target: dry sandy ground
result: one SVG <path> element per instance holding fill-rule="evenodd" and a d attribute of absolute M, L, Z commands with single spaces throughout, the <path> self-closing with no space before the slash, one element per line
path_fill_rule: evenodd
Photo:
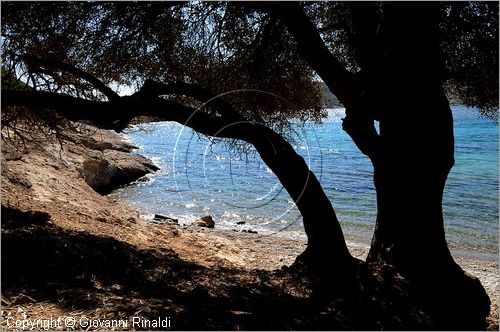
<path fill-rule="evenodd" d="M 204 267 L 242 268 L 249 271 L 278 269 L 284 265 L 290 265 L 294 259 L 305 247 L 305 242 L 283 237 L 244 233 L 204 228 L 194 226 L 182 227 L 172 224 L 156 224 L 139 219 L 139 214 L 124 203 L 99 195 L 87 183 L 81 169 L 86 157 L 98 158 L 108 155 L 116 156 L 116 146 L 120 145 L 119 138 L 105 132 L 98 137 L 104 141 L 114 141 L 114 148 L 98 151 L 83 147 L 79 144 L 69 143 L 62 147 L 57 144 L 32 145 L 28 151 L 17 151 L 5 143 L 2 147 L 2 208 L 11 208 L 23 211 L 36 211 L 45 212 L 50 215 L 49 225 L 68 232 L 82 232 L 90 235 L 111 237 L 136 248 L 156 250 L 172 250 L 185 261 L 192 262 Z M 40 301 L 29 296 L 25 300 L 21 292 L 10 297 L 4 294 L 2 298 L 2 327 L 6 328 L 5 318 L 11 315 L 43 316 L 79 314 L 72 309 L 59 306 L 53 303 Z M 473 260 L 455 257 L 463 268 L 480 279 L 492 300 L 489 329 L 498 329 L 499 268 L 497 262 Z M 363 259 L 368 251 L 366 245 L 351 241 L 349 246 L 354 256 Z M 141 303 L 138 299 L 137 307 L 141 309 Z"/>

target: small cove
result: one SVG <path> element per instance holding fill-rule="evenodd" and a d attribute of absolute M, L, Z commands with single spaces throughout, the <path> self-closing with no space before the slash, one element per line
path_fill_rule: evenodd
<path fill-rule="evenodd" d="M 152 219 L 153 214 L 160 213 L 178 219 L 181 224 L 188 224 L 203 215 L 212 215 L 221 229 L 254 230 L 263 235 L 278 233 L 288 237 L 304 237 L 300 215 L 288 195 L 274 175 L 251 149 L 246 154 L 227 148 L 226 144 L 213 142 L 176 123 L 162 122 L 142 125 L 133 128 L 126 135 L 127 139 L 141 148 L 136 152 L 153 160 L 162 170 L 147 177 L 147 181 L 139 181 L 129 186 L 114 191 L 111 196 L 124 200 L 141 212 L 146 219 Z M 460 106 L 453 106 L 456 162 L 448 178 L 443 205 L 447 238 L 451 249 L 462 255 L 485 259 L 498 260 L 498 125 L 488 119 L 480 118 L 475 110 Z M 347 135 L 341 128 L 342 109 L 330 109 L 328 118 L 321 124 L 296 125 L 291 135 L 294 147 L 304 158 L 319 179 L 325 191 L 331 200 L 346 235 L 368 244 L 372 233 L 376 214 L 375 191 L 372 180 L 372 167 L 368 159 L 360 153 Z"/>

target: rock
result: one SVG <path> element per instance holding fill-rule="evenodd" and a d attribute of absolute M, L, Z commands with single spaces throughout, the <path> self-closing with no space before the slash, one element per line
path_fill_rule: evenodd
<path fill-rule="evenodd" d="M 89 149 L 98 151 L 111 150 L 115 150 L 125 152 L 130 152 L 135 149 L 138 149 L 138 147 L 127 142 L 122 141 L 120 137 L 112 137 L 109 133 L 105 136 L 110 136 L 103 139 L 96 139 L 92 137 L 81 137 L 75 141 L 83 145 Z"/>
<path fill-rule="evenodd" d="M 94 190 L 99 191 L 104 187 L 108 186 L 114 176 L 118 171 L 116 167 L 110 164 L 106 159 L 100 158 L 92 158 L 84 161 L 82 166 L 83 168 L 83 177 L 86 183 L 94 189 Z"/>
<path fill-rule="evenodd" d="M 171 222 L 177 224 L 178 224 L 178 219 L 176 219 L 166 216 L 159 214 L 155 214 L 153 220 L 156 221 L 165 222 L 163 221 Z"/>
<path fill-rule="evenodd" d="M 14 169 L 4 169 L 6 168 L 2 169 L 2 178 L 5 178 L 4 177 L 9 180 L 12 184 L 17 184 L 23 187 L 28 188 L 32 188 L 32 184 L 28 179 L 25 174 L 20 174 Z"/>
<path fill-rule="evenodd" d="M 127 184 L 139 179 L 145 175 L 158 170 L 159 168 L 146 158 L 142 156 L 115 150 L 106 150 L 105 153 L 99 153 L 91 155 L 83 162 L 82 169 L 82 174 L 85 181 L 95 190 L 100 193 L 106 193 L 119 186 Z"/>
<path fill-rule="evenodd" d="M 97 140 L 91 137 L 81 141 L 81 143 L 86 147 L 93 150 L 103 151 L 107 149 L 111 149 L 113 148 L 113 144 L 109 142 L 105 142 Z"/>
<path fill-rule="evenodd" d="M 155 214 L 154 217 L 154 219 L 159 219 L 161 221 L 168 219 L 168 217 L 160 214 Z"/>
<path fill-rule="evenodd" d="M 202 227 L 210 228 L 214 228 L 215 224 L 214 220 L 213 219 L 209 214 L 208 216 L 204 216 L 196 220 L 194 224 L 197 226 Z"/>
<path fill-rule="evenodd" d="M 239 221 L 235 223 L 238 225 L 243 225 L 247 223 L 244 221 Z"/>
<path fill-rule="evenodd" d="M 258 232 L 250 229 L 246 229 L 241 231 L 244 233 L 258 234 Z"/>

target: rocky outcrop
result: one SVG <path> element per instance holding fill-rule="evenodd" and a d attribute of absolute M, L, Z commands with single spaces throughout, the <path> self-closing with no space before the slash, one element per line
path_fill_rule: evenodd
<path fill-rule="evenodd" d="M 93 155 L 83 161 L 82 170 L 82 174 L 85 181 L 96 191 L 102 193 L 108 192 L 113 189 L 122 185 L 130 183 L 148 174 L 158 170 L 159 168 L 153 164 L 150 160 L 142 156 L 128 153 L 120 150 L 112 150 L 106 149 L 101 153 Z"/>
<path fill-rule="evenodd" d="M 63 225 L 78 230 L 88 223 L 95 223 L 89 229 L 93 230 L 109 228 L 116 224 L 127 227 L 138 222 L 140 214 L 125 204 L 110 197 L 100 195 L 116 187 L 135 180 L 158 169 L 151 161 L 144 157 L 131 153 L 132 145 L 124 141 L 122 137 L 112 132 L 98 130 L 89 126 L 79 129 L 64 131 L 64 141 L 33 132 L 34 138 L 21 147 L 7 140 L 2 145 L 1 161 L 2 165 L 1 187 L 2 197 L 2 225 L 10 224 L 14 227 L 45 224 Z"/>
<path fill-rule="evenodd" d="M 101 151 L 108 150 L 113 150 L 125 152 L 130 152 L 135 149 L 138 149 L 138 147 L 134 145 L 124 141 L 115 141 L 117 140 L 109 141 L 105 141 L 99 140 L 93 137 L 88 137 L 88 138 L 81 140 L 81 144 L 90 149 L 95 150 Z"/>
<path fill-rule="evenodd" d="M 109 131 L 98 130 L 87 125 L 85 129 L 79 132 L 69 132 L 67 135 L 67 141 L 65 149 L 68 153 L 68 160 L 71 159 L 71 164 L 76 165 L 77 170 L 80 175 L 90 187 L 101 194 L 106 193 L 120 186 L 133 182 L 147 174 L 157 171 L 159 168 L 148 159 L 140 155 L 130 153 L 137 147 L 127 142 L 120 136 Z"/>

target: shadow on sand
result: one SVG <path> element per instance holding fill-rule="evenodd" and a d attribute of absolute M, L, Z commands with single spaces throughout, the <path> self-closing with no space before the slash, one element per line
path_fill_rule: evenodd
<path fill-rule="evenodd" d="M 398 292 L 394 285 L 368 274 L 361 280 L 358 289 L 341 296 L 320 290 L 302 273 L 288 269 L 275 271 L 232 269 L 221 267 L 209 268 L 181 259 L 173 250 L 141 249 L 109 237 L 100 237 L 81 232 L 67 230 L 46 222 L 43 218 L 16 214 L 4 209 L 2 231 L 2 293 L 8 298 L 15 299 L 21 293 L 37 302 L 52 303 L 67 311 L 100 309 L 116 317 L 130 317 L 138 314 L 147 318 L 170 317 L 172 330 L 270 330 L 277 329 L 281 330 L 392 329 L 425 329 L 430 327 L 424 315 L 407 303 L 403 292 Z"/>

